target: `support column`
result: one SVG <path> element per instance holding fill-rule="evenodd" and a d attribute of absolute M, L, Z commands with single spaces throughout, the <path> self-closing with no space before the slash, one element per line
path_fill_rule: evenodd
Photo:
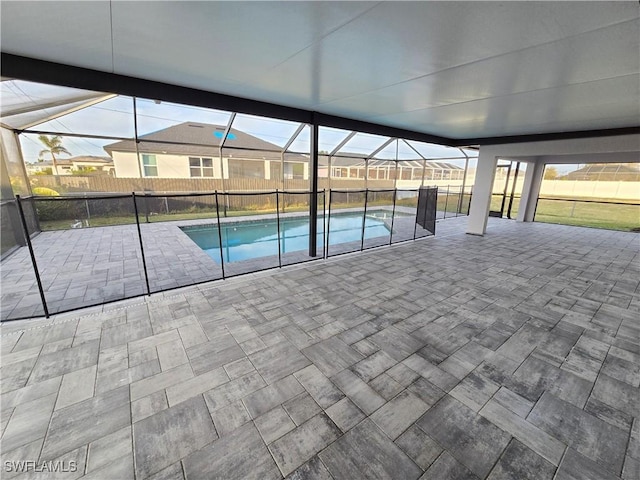
<path fill-rule="evenodd" d="M 490 207 L 492 190 L 497 162 L 497 156 L 490 150 L 483 150 L 481 146 L 479 153 L 475 180 L 466 233 L 474 235 L 485 235 Z"/>
<path fill-rule="evenodd" d="M 526 164 L 527 166 L 517 218 L 517 222 L 532 222 L 534 218 L 537 201 L 540 192 L 545 166 L 541 160 Z"/>
<path fill-rule="evenodd" d="M 221 179 L 223 178 L 222 167 L 222 160 L 220 157 L 216 157 L 212 159 L 213 161 L 213 178 L 216 179 Z"/>
<path fill-rule="evenodd" d="M 4 141 L 0 146 L 0 198 L 4 201 L 15 199 L 12 187 L 10 181 L 10 177 L 7 166 L 8 155 L 5 151 Z M 21 246 L 26 246 L 27 242 L 22 233 L 22 227 L 16 204 L 11 206 L 7 206 L 6 213 L 3 210 L 3 215 L 7 214 L 9 218 L 10 228 L 2 231 L 2 234 L 8 236 L 11 232 L 16 245 Z"/>
<path fill-rule="evenodd" d="M 229 159 L 225 157 L 222 157 L 222 178 L 225 179 L 229 179 L 230 177 L 229 164 Z"/>

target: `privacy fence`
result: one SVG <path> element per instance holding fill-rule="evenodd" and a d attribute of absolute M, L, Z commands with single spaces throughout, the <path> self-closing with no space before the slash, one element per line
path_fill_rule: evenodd
<path fill-rule="evenodd" d="M 417 239 L 435 234 L 435 219 L 468 214 L 470 195 L 454 189 L 421 188 L 417 190 L 326 190 L 313 194 L 307 191 L 274 191 L 242 193 L 200 192 L 161 194 L 142 193 L 23 198 L 3 203 L 3 238 L 2 281 L 2 320 L 43 316 L 239 275 Z M 314 201 L 318 212 L 314 223 L 310 214 Z"/>
<path fill-rule="evenodd" d="M 152 177 L 138 178 L 118 178 L 105 175 L 34 175 L 29 177 L 34 186 L 50 188 L 61 192 L 86 192 L 129 193 L 133 191 L 140 192 L 194 192 L 233 191 L 242 192 L 284 190 L 307 190 L 309 186 L 309 179 L 286 179 L 238 178 L 223 179 L 211 178 L 156 178 Z M 348 189 L 361 188 L 365 187 L 363 179 L 335 178 L 327 179 L 326 177 L 318 179 L 320 189 Z M 367 179 L 367 188 L 377 189 L 395 188 L 395 180 L 381 180 Z"/>

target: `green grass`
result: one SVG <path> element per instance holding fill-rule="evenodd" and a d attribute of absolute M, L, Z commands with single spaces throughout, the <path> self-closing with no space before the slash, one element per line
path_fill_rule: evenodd
<path fill-rule="evenodd" d="M 541 222 L 627 231 L 640 228 L 640 205 L 620 205 L 600 203 L 582 203 L 569 200 L 553 200 L 539 199 L 535 220 Z M 179 211 L 149 216 L 149 223 L 205 219 L 216 220 L 216 210 L 207 208 L 193 211 Z M 119 216 L 95 216 L 90 219 L 90 226 L 94 227 L 131 224 L 135 223 L 135 217 L 123 215 Z M 243 209 L 229 209 L 226 217 L 238 217 L 252 215 L 276 214 L 272 204 L 263 209 L 258 205 Z M 69 220 L 40 220 L 42 231 L 70 229 L 73 222 Z M 446 210 L 450 213 L 456 213 L 459 195 L 452 195 L 447 198 L 441 195 L 438 199 L 438 211 Z M 363 202 L 332 202 L 331 210 L 363 207 Z M 301 212 L 308 210 L 308 205 L 302 204 L 285 205 L 285 212 Z M 417 198 L 398 199 L 396 205 L 416 208 Z M 382 198 L 368 202 L 369 206 L 389 205 L 391 200 L 386 198 Z M 491 210 L 499 210 L 502 198 L 500 194 L 492 198 Z M 515 197 L 510 218 L 516 218 L 520 199 Z M 465 196 L 463 207 L 464 214 L 468 203 L 468 197 Z M 146 223 L 146 215 L 140 215 L 140 223 Z M 505 203 L 505 214 L 508 207 L 508 197 Z M 223 208 L 219 212 L 223 217 Z M 322 210 L 322 202 L 318 207 Z"/>
<path fill-rule="evenodd" d="M 640 228 L 640 205 L 618 205 L 598 203 L 583 203 L 571 201 L 560 201 L 539 199 L 534 221 L 550 223 L 599 228 L 624 231 Z"/>
<path fill-rule="evenodd" d="M 573 201 L 575 199 L 557 200 L 539 199 L 534 220 L 539 222 L 608 229 L 622 231 L 629 231 L 640 228 L 640 205 L 627 204 L 589 203 L 594 201 L 611 202 L 611 200 L 587 198 L 590 202 Z M 500 211 L 502 195 L 493 195 L 491 205 L 491 210 Z M 514 220 L 517 216 L 520 198 L 514 198 L 511 215 Z M 504 215 L 507 213 L 509 198 L 506 197 Z"/>

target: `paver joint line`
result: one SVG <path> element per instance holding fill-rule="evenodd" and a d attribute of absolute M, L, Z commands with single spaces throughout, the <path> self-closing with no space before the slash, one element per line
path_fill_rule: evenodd
<path fill-rule="evenodd" d="M 638 277 L 640 246 L 632 234 L 490 220 L 486 237 L 470 237 L 454 229 L 465 225 L 461 219 L 441 226 L 452 233 L 417 242 L 219 282 L 87 313 L 2 326 L 2 416 L 0 420 L 4 459 L 29 454 L 40 460 L 78 458 L 85 474 L 112 478 L 175 475 L 179 478 L 235 474 L 247 478 L 282 478 L 283 474 L 314 478 L 441 478 L 448 475 L 470 478 L 503 478 L 506 471 L 523 480 L 563 478 L 572 468 L 584 478 L 628 475 L 638 455 L 638 389 L 640 371 L 631 369 L 640 348 Z M 82 381 L 91 381 L 92 388 L 74 388 Z"/>

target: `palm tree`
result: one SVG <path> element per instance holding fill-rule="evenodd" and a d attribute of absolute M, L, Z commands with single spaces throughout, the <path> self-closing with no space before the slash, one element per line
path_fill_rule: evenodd
<path fill-rule="evenodd" d="M 62 138 L 58 135 L 50 137 L 46 135 L 39 135 L 38 139 L 46 148 L 40 151 L 39 156 L 41 156 L 46 153 L 50 154 L 52 158 L 52 170 L 54 175 L 58 174 L 56 159 L 56 155 L 62 154 L 71 155 L 71 154 L 62 144 Z"/>

